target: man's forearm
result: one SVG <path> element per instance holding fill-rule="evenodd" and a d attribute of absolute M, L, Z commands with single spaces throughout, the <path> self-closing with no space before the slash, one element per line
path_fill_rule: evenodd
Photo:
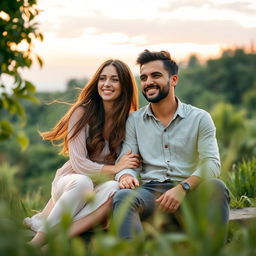
<path fill-rule="evenodd" d="M 190 186 L 191 190 L 195 189 L 201 182 L 202 180 L 202 178 L 198 176 L 193 175 L 184 180 L 184 182 L 187 182 Z"/>

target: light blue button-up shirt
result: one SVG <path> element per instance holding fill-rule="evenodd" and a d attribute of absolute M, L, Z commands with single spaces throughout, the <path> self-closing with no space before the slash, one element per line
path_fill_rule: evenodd
<path fill-rule="evenodd" d="M 124 169 L 115 176 L 118 181 L 123 174 L 131 174 L 132 176 L 141 178 L 142 183 L 146 183 L 150 181 L 163 181 L 169 179 L 176 181 L 181 181 L 192 175 L 208 178 L 209 177 L 218 177 L 220 173 L 220 160 L 216 136 L 216 128 L 209 113 L 203 110 L 181 102 L 177 98 L 178 102 L 178 107 L 171 122 L 165 127 L 154 115 L 151 110 L 150 104 L 131 114 L 127 120 L 126 129 L 126 135 L 118 161 L 122 155 L 131 150 L 134 153 L 139 153 L 142 159 L 142 163 L 141 167 L 135 170 L 131 169 Z"/>

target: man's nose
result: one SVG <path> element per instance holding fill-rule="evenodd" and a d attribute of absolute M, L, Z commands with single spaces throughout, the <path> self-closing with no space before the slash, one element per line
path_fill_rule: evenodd
<path fill-rule="evenodd" d="M 145 80 L 145 85 L 148 86 L 148 85 L 152 85 L 154 82 L 152 78 L 148 77 L 146 81 Z"/>

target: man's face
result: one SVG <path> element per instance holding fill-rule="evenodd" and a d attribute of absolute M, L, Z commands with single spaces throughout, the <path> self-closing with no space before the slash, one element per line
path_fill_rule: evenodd
<path fill-rule="evenodd" d="M 158 60 L 155 61 L 152 61 L 145 64 L 141 66 L 140 72 L 140 76 L 142 91 L 142 93 L 147 100 L 148 101 L 154 103 L 156 103 L 160 101 L 168 96 L 170 91 L 170 87 L 173 81 L 173 77 L 175 76 L 175 81 L 177 77 L 178 76 L 174 75 L 170 77 L 168 73 L 165 69 L 162 61 Z"/>

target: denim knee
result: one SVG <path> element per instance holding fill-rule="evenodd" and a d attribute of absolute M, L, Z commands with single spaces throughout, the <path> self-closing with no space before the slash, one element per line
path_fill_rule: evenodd
<path fill-rule="evenodd" d="M 134 194 L 134 190 L 130 189 L 121 189 L 119 190 L 115 193 L 115 194 L 113 198 L 113 205 L 115 205 L 123 202 L 124 200 L 132 195 L 133 192 Z"/>
<path fill-rule="evenodd" d="M 228 203 L 230 202 L 229 191 L 226 185 L 222 180 L 215 178 L 210 178 L 212 179 L 208 179 L 202 182 L 202 186 L 210 188 L 213 188 L 215 192 L 216 192 L 220 195 L 226 199 L 227 199 Z"/>

